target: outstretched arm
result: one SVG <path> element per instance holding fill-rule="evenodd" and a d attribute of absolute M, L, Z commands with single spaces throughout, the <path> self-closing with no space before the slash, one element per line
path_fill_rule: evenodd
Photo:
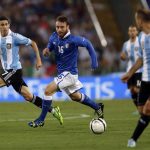
<path fill-rule="evenodd" d="M 124 61 L 127 60 L 127 56 L 125 52 L 121 52 L 120 57 L 120 59 Z"/>
<path fill-rule="evenodd" d="M 45 48 L 43 51 L 43 56 L 47 57 L 50 56 L 51 52 L 50 52 L 49 48 Z"/>
<path fill-rule="evenodd" d="M 42 65 L 42 64 L 39 52 L 37 45 L 35 41 L 32 41 L 31 44 L 32 47 L 35 52 L 36 58 L 36 69 L 38 70 Z"/>
<path fill-rule="evenodd" d="M 136 62 L 126 74 L 121 77 L 123 78 L 121 78 L 123 82 L 127 82 L 131 77 L 138 69 L 142 67 L 143 63 L 143 62 L 142 58 L 138 58 Z"/>
<path fill-rule="evenodd" d="M 83 37 L 77 37 L 75 43 L 76 41 L 77 46 L 82 47 L 86 47 L 86 48 L 88 51 L 91 58 L 91 65 L 92 69 L 96 69 L 98 67 L 97 56 L 94 48 L 91 42 L 85 38 Z"/>

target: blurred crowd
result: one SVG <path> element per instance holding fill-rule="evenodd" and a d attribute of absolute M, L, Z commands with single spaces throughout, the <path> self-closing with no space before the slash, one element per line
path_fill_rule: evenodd
<path fill-rule="evenodd" d="M 84 1 L 78 0 L 0 0 L 0 14 L 5 15 L 9 17 L 11 21 L 11 30 L 26 36 L 37 42 L 40 51 L 42 54 L 42 49 L 44 49 L 47 45 L 48 40 L 50 35 L 55 29 L 55 20 L 58 15 L 66 15 L 69 19 L 71 28 L 71 32 L 76 35 L 84 36 L 92 42 L 97 53 L 99 64 L 99 68 L 95 71 L 91 73 L 90 62 L 90 58 L 86 49 L 84 48 L 79 48 L 79 75 L 93 75 L 91 74 L 97 75 L 106 74 L 112 72 L 118 72 L 120 69 L 119 54 L 114 45 L 113 39 L 110 37 L 106 37 L 108 42 L 107 48 L 102 48 L 91 20 L 85 6 Z M 31 48 L 21 47 L 20 53 L 21 55 L 21 61 L 23 66 L 23 70 L 24 76 L 31 77 L 40 77 L 38 76 L 46 77 L 53 76 L 57 74 L 55 62 L 55 59 L 53 55 L 49 58 L 45 58 L 41 55 L 42 56 L 43 66 L 40 71 L 35 71 L 35 57 L 34 53 Z"/>

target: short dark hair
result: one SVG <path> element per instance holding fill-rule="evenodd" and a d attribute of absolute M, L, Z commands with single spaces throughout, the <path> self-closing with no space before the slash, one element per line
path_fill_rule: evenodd
<path fill-rule="evenodd" d="M 10 21 L 8 17 L 4 16 L 0 16 L 0 21 L 7 20 L 10 24 Z"/>
<path fill-rule="evenodd" d="M 67 17 L 62 15 L 63 16 L 58 16 L 56 19 L 56 21 L 62 22 L 66 22 L 67 25 L 69 25 L 69 22 Z"/>
<path fill-rule="evenodd" d="M 134 24 L 132 24 L 128 27 L 131 28 L 136 28 L 138 27 Z"/>
<path fill-rule="evenodd" d="M 143 21 L 148 22 L 150 21 L 150 11 L 145 9 L 139 9 L 136 11 L 137 17 L 138 17 L 143 20 Z"/>

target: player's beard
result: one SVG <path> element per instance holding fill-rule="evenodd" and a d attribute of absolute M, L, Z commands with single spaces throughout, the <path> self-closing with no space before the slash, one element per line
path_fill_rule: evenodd
<path fill-rule="evenodd" d="M 1 33 L 1 35 L 5 37 L 6 36 L 8 35 L 9 30 L 3 30 Z"/>
<path fill-rule="evenodd" d="M 59 37 L 62 38 L 66 35 L 68 31 L 67 30 L 64 32 L 58 32 Z"/>

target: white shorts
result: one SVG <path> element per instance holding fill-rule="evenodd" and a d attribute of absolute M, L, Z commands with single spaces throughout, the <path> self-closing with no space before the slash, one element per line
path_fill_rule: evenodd
<path fill-rule="evenodd" d="M 83 87 L 82 83 L 78 80 L 78 75 L 72 75 L 70 72 L 66 71 L 62 73 L 61 74 L 54 78 L 54 82 L 58 85 L 59 89 L 64 91 L 69 95 L 77 91 Z"/>

